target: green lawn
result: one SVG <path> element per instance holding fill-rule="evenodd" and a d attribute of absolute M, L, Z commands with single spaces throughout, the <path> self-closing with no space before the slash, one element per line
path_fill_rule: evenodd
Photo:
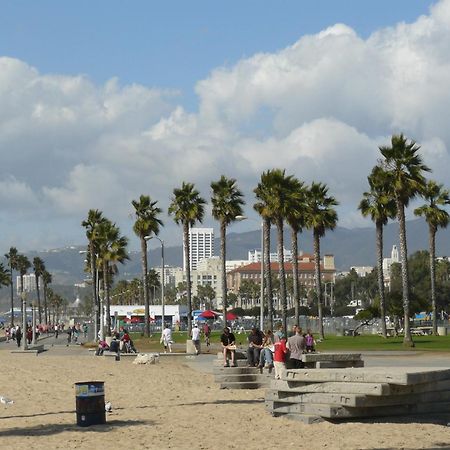
<path fill-rule="evenodd" d="M 450 336 L 414 336 L 415 348 L 404 347 L 402 343 L 404 337 L 391 337 L 386 340 L 379 336 L 373 335 L 365 335 L 353 337 L 349 336 L 338 336 L 328 335 L 324 341 L 316 344 L 316 350 L 320 352 L 329 351 L 427 351 L 450 352 Z M 144 337 L 139 333 L 131 333 L 132 338 L 139 351 L 161 351 L 162 347 L 160 343 L 160 333 L 155 333 L 149 338 Z M 183 351 L 187 336 L 187 332 L 173 332 L 172 336 L 175 343 L 174 349 L 178 347 L 177 351 Z M 221 331 L 212 331 L 211 340 L 214 349 L 219 349 Z M 247 334 L 235 334 L 238 346 L 246 348 Z M 202 347 L 205 340 L 202 335 Z"/>
<path fill-rule="evenodd" d="M 415 348 L 403 347 L 403 337 L 390 337 L 386 339 L 376 335 L 363 335 L 354 337 L 348 336 L 327 336 L 323 342 L 317 344 L 317 351 L 333 351 L 337 350 L 358 351 L 392 351 L 390 350 L 403 351 L 407 350 L 414 351 L 435 351 L 450 352 L 450 336 L 414 336 Z"/>

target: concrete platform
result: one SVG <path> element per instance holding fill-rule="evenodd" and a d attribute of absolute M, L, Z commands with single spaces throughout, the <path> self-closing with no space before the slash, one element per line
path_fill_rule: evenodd
<path fill-rule="evenodd" d="M 302 355 L 302 361 L 305 363 L 311 362 L 326 361 L 354 361 L 361 360 L 361 353 L 306 353 Z"/>
<path fill-rule="evenodd" d="M 27 350 L 23 350 L 20 348 L 18 348 L 11 350 L 11 353 L 18 354 L 30 354 L 37 355 L 42 352 L 44 352 L 44 345 L 37 345 L 33 346 L 29 346 Z"/>
<path fill-rule="evenodd" d="M 404 385 L 409 385 L 439 381 L 450 379 L 450 369 L 417 367 L 415 368 L 394 367 L 389 369 L 383 368 L 364 368 L 342 369 L 288 369 L 283 379 L 288 380 L 316 382 L 355 382 L 384 383 Z"/>

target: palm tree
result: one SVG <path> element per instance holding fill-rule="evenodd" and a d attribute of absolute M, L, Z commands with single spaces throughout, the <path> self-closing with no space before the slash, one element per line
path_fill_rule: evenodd
<path fill-rule="evenodd" d="M 394 199 L 389 194 L 388 178 L 383 170 L 380 166 L 375 166 L 368 178 L 370 190 L 363 193 L 363 198 L 358 207 L 364 217 L 370 216 L 375 223 L 376 227 L 376 237 L 377 269 L 378 287 L 380 302 L 380 310 L 382 333 L 383 337 L 387 338 L 385 315 L 385 296 L 383 266 L 383 227 L 387 224 L 389 219 L 395 218 L 396 214 L 396 207 Z"/>
<path fill-rule="evenodd" d="M 339 204 L 334 197 L 328 195 L 328 188 L 325 184 L 313 182 L 310 188 L 307 192 L 306 199 L 306 226 L 313 231 L 314 249 L 315 275 L 315 287 L 318 304 L 319 322 L 319 332 L 322 339 L 324 338 L 323 321 L 322 306 L 323 300 L 320 263 L 320 240 L 325 234 L 327 230 L 333 230 L 336 226 L 338 218 L 334 207 Z"/>
<path fill-rule="evenodd" d="M 417 196 L 422 190 L 425 184 L 424 172 L 429 172 L 430 170 L 423 162 L 422 158 L 418 153 L 420 147 L 413 141 L 408 142 L 401 133 L 400 135 L 393 135 L 391 139 L 391 146 L 383 146 L 379 147 L 381 153 L 384 158 L 382 165 L 388 176 L 388 181 L 392 195 L 396 202 L 397 216 L 399 228 L 400 253 L 402 276 L 402 293 L 404 313 L 404 345 L 413 347 L 414 343 L 412 339 L 410 328 L 410 312 L 409 283 L 406 230 L 405 209 L 408 205 L 410 200 Z"/>
<path fill-rule="evenodd" d="M 199 191 L 195 189 L 194 184 L 183 182 L 181 188 L 174 188 L 173 195 L 168 211 L 169 215 L 173 215 L 174 220 L 176 224 L 181 224 L 183 228 L 183 235 L 184 255 L 186 278 L 187 293 L 188 313 L 188 330 L 191 330 L 192 312 L 191 284 L 190 265 L 190 254 L 189 231 L 189 227 L 194 225 L 196 221 L 202 222 L 204 215 L 204 206 L 206 202 L 200 195 Z"/>
<path fill-rule="evenodd" d="M 11 282 L 10 277 L 10 273 L 8 269 L 4 267 L 3 263 L 0 263 L 0 286 L 9 286 Z"/>
<path fill-rule="evenodd" d="M 272 220 L 276 226 L 277 230 L 277 246 L 280 288 L 280 301 L 282 309 L 282 317 L 283 329 L 287 331 L 287 303 L 286 280 L 284 261 L 284 221 L 293 205 L 295 200 L 300 200 L 299 181 L 295 179 L 292 175 L 286 176 L 285 170 L 277 169 L 273 169 L 266 172 L 265 179 L 266 190 L 268 194 L 266 197 L 267 204 Z"/>
<path fill-rule="evenodd" d="M 124 236 L 120 236 L 120 229 L 114 224 L 107 219 L 98 226 L 98 235 L 99 265 L 101 264 L 103 280 L 104 299 L 106 300 L 106 331 L 107 337 L 111 335 L 110 295 L 111 279 L 111 275 L 117 271 L 116 263 L 123 263 L 129 259 L 126 249 L 129 240 Z"/>
<path fill-rule="evenodd" d="M 291 229 L 291 241 L 292 263 L 293 278 L 292 281 L 292 294 L 294 303 L 295 317 L 295 323 L 299 325 L 300 317 L 300 293 L 299 278 L 298 255 L 298 234 L 301 233 L 306 223 L 305 212 L 306 190 L 303 183 L 295 179 L 292 188 L 295 192 L 295 195 L 290 196 L 289 201 L 290 204 L 287 212 L 286 219 Z"/>
<path fill-rule="evenodd" d="M 42 274 L 43 290 L 44 304 L 44 308 L 45 324 L 47 325 L 50 320 L 50 316 L 48 310 L 48 301 L 47 303 L 48 297 L 48 285 L 51 284 L 52 280 L 52 275 L 46 270 L 44 270 Z"/>
<path fill-rule="evenodd" d="M 133 227 L 133 230 L 140 240 L 141 250 L 141 260 L 143 287 L 146 323 L 145 324 L 145 333 L 148 338 L 150 335 L 150 324 L 149 320 L 150 310 L 149 294 L 147 278 L 148 271 L 147 248 L 147 240 L 153 235 L 158 235 L 163 222 L 157 218 L 162 211 L 157 205 L 157 201 L 151 201 L 150 197 L 142 194 L 138 200 L 133 200 L 132 204 L 135 210 L 136 220 Z"/>
<path fill-rule="evenodd" d="M 39 278 L 43 276 L 42 275 L 45 270 L 45 266 L 44 262 L 41 258 L 37 257 L 36 256 L 33 260 L 33 268 L 35 276 L 36 289 L 37 293 L 38 309 L 38 316 L 39 324 L 42 324 L 41 306 L 40 297 L 40 293 Z"/>
<path fill-rule="evenodd" d="M 272 219 L 272 213 L 269 206 L 270 198 L 270 190 L 268 184 L 269 172 L 262 172 L 260 181 L 254 191 L 257 201 L 253 207 L 261 217 L 263 222 L 263 246 L 261 258 L 261 263 L 263 266 L 264 275 L 260 282 L 265 284 L 265 292 L 267 299 L 268 325 L 269 329 L 273 331 L 273 295 L 271 269 L 270 252 L 270 239 Z M 264 297 L 259 300 L 264 306 Z"/>
<path fill-rule="evenodd" d="M 97 259 L 98 253 L 98 241 L 99 237 L 98 230 L 99 226 L 106 221 L 102 212 L 98 210 L 90 209 L 88 212 L 88 216 L 86 220 L 82 221 L 81 225 L 86 229 L 86 236 L 88 240 L 88 253 L 92 283 L 92 288 L 93 302 L 95 313 L 95 322 L 97 327 L 99 323 L 99 312 L 98 289 L 97 271 L 98 265 Z M 95 339 L 97 339 L 96 335 Z"/>
<path fill-rule="evenodd" d="M 435 253 L 435 239 L 438 228 L 446 228 L 450 220 L 448 212 L 438 207 L 450 204 L 449 190 L 443 189 L 443 184 L 438 184 L 434 181 L 430 180 L 426 184 L 421 194 L 428 203 L 414 210 L 415 215 L 424 217 L 428 224 L 429 232 L 430 269 L 431 285 L 431 298 L 433 318 L 433 333 L 437 335 L 436 293 L 436 279 L 435 270 L 436 266 Z"/>
<path fill-rule="evenodd" d="M 235 179 L 226 177 L 222 175 L 219 181 L 211 183 L 212 195 L 211 199 L 212 207 L 212 215 L 220 224 L 221 248 L 221 254 L 220 252 L 222 278 L 221 283 L 223 310 L 223 314 L 224 326 L 227 322 L 226 318 L 227 310 L 227 291 L 226 268 L 226 227 L 235 221 L 237 216 L 242 216 L 243 212 L 242 207 L 245 203 L 243 199 L 243 195 L 237 187 Z"/>
<path fill-rule="evenodd" d="M 14 326 L 14 291 L 13 274 L 13 270 L 17 270 L 17 262 L 18 250 L 14 247 L 10 247 L 9 252 L 4 256 L 8 260 L 10 275 L 10 289 L 11 311 L 11 326 Z"/>

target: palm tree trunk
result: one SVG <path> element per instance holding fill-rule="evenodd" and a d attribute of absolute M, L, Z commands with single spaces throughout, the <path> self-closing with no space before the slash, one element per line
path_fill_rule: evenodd
<path fill-rule="evenodd" d="M 404 320 L 404 339 L 403 343 L 405 346 L 414 347 L 414 343 L 412 339 L 410 328 L 410 314 L 409 291 L 409 277 L 408 268 L 407 251 L 406 228 L 404 205 L 399 199 L 396 199 L 398 220 L 399 222 L 400 257 L 401 261 L 402 285 L 403 298 Z"/>
<path fill-rule="evenodd" d="M 10 269 L 11 285 L 10 283 L 11 291 L 11 326 L 14 326 L 14 295 L 13 276 L 13 270 L 11 262 L 11 258 L 10 260 Z"/>
<path fill-rule="evenodd" d="M 300 301 L 299 284 L 298 261 L 298 235 L 296 230 L 291 229 L 291 243 L 292 261 L 293 283 L 293 296 L 295 312 L 295 324 L 299 326 L 300 314 Z"/>
<path fill-rule="evenodd" d="M 429 225 L 429 236 L 430 258 L 430 270 L 431 292 L 432 314 L 432 320 L 433 334 L 437 336 L 437 322 L 436 299 L 436 286 L 435 263 L 435 243 L 436 227 Z"/>
<path fill-rule="evenodd" d="M 385 292 L 384 285 L 383 262 L 383 226 L 382 222 L 376 221 L 376 239 L 377 261 L 377 268 L 378 288 L 380 300 L 381 331 L 384 338 L 387 338 L 386 324 L 385 315 Z"/>
<path fill-rule="evenodd" d="M 106 310 L 105 312 L 106 316 L 106 336 L 111 336 L 111 324 L 110 305 L 109 272 L 108 262 L 104 260 L 103 267 L 103 271 L 104 293 L 104 297 L 106 301 Z"/>
<path fill-rule="evenodd" d="M 286 283 L 284 263 L 284 238 L 283 221 L 280 217 L 277 221 L 277 231 L 278 235 L 277 248 L 279 267 L 280 297 L 282 310 L 282 317 L 283 329 L 287 336 L 287 306 Z"/>
<path fill-rule="evenodd" d="M 40 299 L 40 295 L 39 278 L 39 274 L 35 274 L 35 279 L 37 295 L 38 311 L 38 318 L 39 324 L 42 324 L 41 304 Z"/>
<path fill-rule="evenodd" d="M 223 219 L 220 223 L 221 245 L 221 250 L 220 248 L 221 256 L 221 273 L 222 277 L 221 284 L 222 297 L 223 309 L 223 316 L 224 326 L 228 325 L 227 324 L 226 316 L 227 310 L 227 294 L 226 271 L 226 224 Z"/>
<path fill-rule="evenodd" d="M 324 339 L 323 317 L 322 306 L 322 290 L 321 281 L 320 258 L 320 237 L 318 232 L 315 229 L 313 233 L 314 237 L 314 251 L 315 273 L 315 281 L 316 293 L 318 305 L 319 327 L 319 332 L 321 339 Z"/>
<path fill-rule="evenodd" d="M 23 275 L 24 274 L 20 273 L 20 291 L 21 297 L 20 301 L 21 303 L 22 321 L 22 325 L 24 322 L 24 314 L 26 314 L 26 311 L 24 311 L 23 304 L 24 303 L 22 297 L 24 294 L 23 279 Z M 24 332 L 26 331 L 22 330 L 23 333 L 26 333 Z"/>
<path fill-rule="evenodd" d="M 187 299 L 188 307 L 188 322 L 187 320 L 188 328 L 188 338 L 192 328 L 192 309 L 191 286 L 191 278 L 190 261 L 189 248 L 190 250 L 189 233 L 189 225 L 186 221 L 183 225 L 184 245 L 184 252 L 186 272 Z"/>
<path fill-rule="evenodd" d="M 99 312 L 98 289 L 98 284 L 96 266 L 97 263 L 96 258 L 94 244 L 91 240 L 89 243 L 90 261 L 91 276 L 92 280 L 93 287 L 92 291 L 93 299 L 93 305 L 95 313 L 94 319 L 96 324 L 97 331 L 99 328 Z M 95 336 L 94 339 L 95 340 L 99 337 Z"/>
<path fill-rule="evenodd" d="M 270 330 L 273 330 L 273 303 L 272 282 L 271 278 L 270 255 L 270 218 L 264 218 L 263 224 L 264 246 L 264 255 L 262 255 L 262 262 L 263 266 L 266 291 L 268 314 L 268 326 Z"/>
<path fill-rule="evenodd" d="M 143 291 L 145 310 L 145 336 L 150 338 L 150 323 L 149 318 L 150 312 L 149 308 L 150 304 L 149 299 L 148 276 L 147 277 L 148 272 L 147 249 L 147 241 L 142 236 L 140 240 L 141 242 L 141 263 L 143 286 Z"/>

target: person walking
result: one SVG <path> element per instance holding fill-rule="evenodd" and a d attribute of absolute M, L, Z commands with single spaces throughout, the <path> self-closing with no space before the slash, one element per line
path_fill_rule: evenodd
<path fill-rule="evenodd" d="M 289 368 L 296 369 L 305 367 L 302 361 L 302 355 L 305 351 L 305 339 L 302 334 L 302 328 L 295 325 L 294 330 L 295 334 L 287 339 L 287 345 L 286 345 L 290 352 L 289 357 Z"/>
<path fill-rule="evenodd" d="M 197 324 L 195 324 L 191 331 L 191 338 L 193 343 L 196 350 L 196 354 L 197 356 L 200 352 L 200 329 L 199 329 Z"/>
<path fill-rule="evenodd" d="M 203 327 L 203 331 L 205 338 L 205 343 L 208 350 L 209 351 L 210 344 L 210 340 L 211 330 L 210 326 L 205 322 L 204 326 Z"/>
<path fill-rule="evenodd" d="M 171 332 L 172 334 L 171 328 L 166 324 L 162 333 L 160 343 L 164 345 L 164 353 L 167 353 L 167 348 L 171 354 L 172 350 L 172 342 L 173 344 L 172 336 Z"/>
<path fill-rule="evenodd" d="M 17 325 L 15 334 L 17 345 L 20 349 L 20 346 L 22 338 L 22 332 L 20 326 Z"/>

